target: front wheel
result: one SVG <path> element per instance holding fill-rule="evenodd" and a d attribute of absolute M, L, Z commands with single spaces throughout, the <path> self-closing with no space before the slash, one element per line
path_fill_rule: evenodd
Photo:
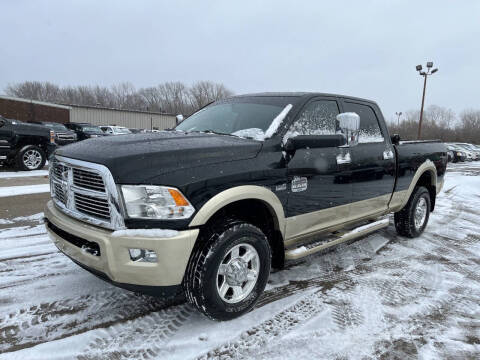
<path fill-rule="evenodd" d="M 17 155 L 16 162 L 17 168 L 21 170 L 37 170 L 43 168 L 46 162 L 46 156 L 44 151 L 40 148 L 34 145 L 26 146 L 19 151 Z"/>
<path fill-rule="evenodd" d="M 238 317 L 252 309 L 265 288 L 269 276 L 271 263 L 271 250 L 267 239 L 260 229 L 248 223 L 237 221 L 229 221 L 208 231 L 199 241 L 192 254 L 187 270 L 184 282 L 187 298 L 198 310 L 214 320 L 229 320 Z"/>
<path fill-rule="evenodd" d="M 422 186 L 416 187 L 405 207 L 394 215 L 395 226 L 398 234 L 404 236 L 412 238 L 420 236 L 423 232 L 428 222 L 431 206 L 430 192 L 425 187 Z"/>

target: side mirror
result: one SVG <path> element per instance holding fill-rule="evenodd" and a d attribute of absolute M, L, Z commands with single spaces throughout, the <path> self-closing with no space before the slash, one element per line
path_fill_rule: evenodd
<path fill-rule="evenodd" d="M 391 140 L 392 144 L 397 145 L 399 145 L 400 144 L 401 138 L 399 134 L 393 134 L 395 135 L 391 136 Z"/>
<path fill-rule="evenodd" d="M 346 138 L 346 145 L 350 147 L 357 145 L 359 140 L 360 120 L 360 116 L 353 112 L 344 112 L 346 113 L 341 113 L 336 116 L 336 120 L 338 121 L 338 126 Z"/>
<path fill-rule="evenodd" d="M 177 125 L 181 123 L 184 119 L 184 116 L 182 114 L 178 114 L 176 117 L 176 123 Z"/>
<path fill-rule="evenodd" d="M 298 149 L 313 148 L 318 148 L 337 147 L 345 145 L 346 141 L 345 137 L 341 134 L 337 134 L 335 135 L 301 135 L 294 137 L 288 139 L 284 147 L 287 152 L 292 152 Z"/>

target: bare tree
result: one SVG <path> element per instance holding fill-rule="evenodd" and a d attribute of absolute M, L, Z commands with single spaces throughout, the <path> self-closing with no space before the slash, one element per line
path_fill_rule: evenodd
<path fill-rule="evenodd" d="M 224 84 L 215 83 L 208 81 L 199 81 L 194 84 L 189 90 L 190 100 L 192 107 L 197 109 L 204 106 L 210 102 L 228 97 L 234 94 L 223 85 Z"/>
<path fill-rule="evenodd" d="M 199 81 L 190 88 L 180 82 L 166 82 L 153 87 L 141 88 L 137 90 L 130 82 L 120 83 L 109 88 L 100 86 L 71 86 L 61 87 L 48 82 L 27 81 L 22 83 L 8 85 L 5 90 L 6 94 L 13 96 L 62 104 L 73 104 L 137 110 L 163 112 L 188 115 L 197 109 L 212 101 L 229 96 L 233 93 L 222 84 L 205 81 Z"/>

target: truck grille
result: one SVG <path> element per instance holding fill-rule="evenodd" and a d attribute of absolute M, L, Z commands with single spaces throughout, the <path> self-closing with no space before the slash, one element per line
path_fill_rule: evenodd
<path fill-rule="evenodd" d="M 90 171 L 82 170 L 77 168 L 73 168 L 73 181 L 74 185 L 84 188 L 101 192 L 105 192 L 105 188 L 102 177 L 98 174 L 94 172 Z"/>
<path fill-rule="evenodd" d="M 124 228 L 124 224 L 123 217 L 120 212 L 120 208 L 116 186 L 110 173 L 107 168 L 101 165 L 82 161 L 55 156 L 50 166 L 50 174 L 51 192 L 54 202 L 59 209 L 69 215 L 93 224 L 111 229 L 119 229 Z"/>
<path fill-rule="evenodd" d="M 74 193 L 75 205 L 76 209 L 83 213 L 91 215 L 95 217 L 110 220 L 110 216 L 109 205 L 106 199 L 96 198 L 91 196 L 79 194 L 80 193 Z"/>
<path fill-rule="evenodd" d="M 73 140 L 75 139 L 75 135 L 66 133 L 56 133 L 56 137 L 57 135 L 58 139 L 67 140 Z"/>

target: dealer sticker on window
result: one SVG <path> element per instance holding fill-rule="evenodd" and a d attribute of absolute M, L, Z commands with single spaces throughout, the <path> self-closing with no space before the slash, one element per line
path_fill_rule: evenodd
<path fill-rule="evenodd" d="M 306 177 L 294 177 L 294 178 L 291 183 L 291 191 L 294 192 L 299 192 L 304 191 L 306 190 L 308 185 L 308 181 Z"/>

